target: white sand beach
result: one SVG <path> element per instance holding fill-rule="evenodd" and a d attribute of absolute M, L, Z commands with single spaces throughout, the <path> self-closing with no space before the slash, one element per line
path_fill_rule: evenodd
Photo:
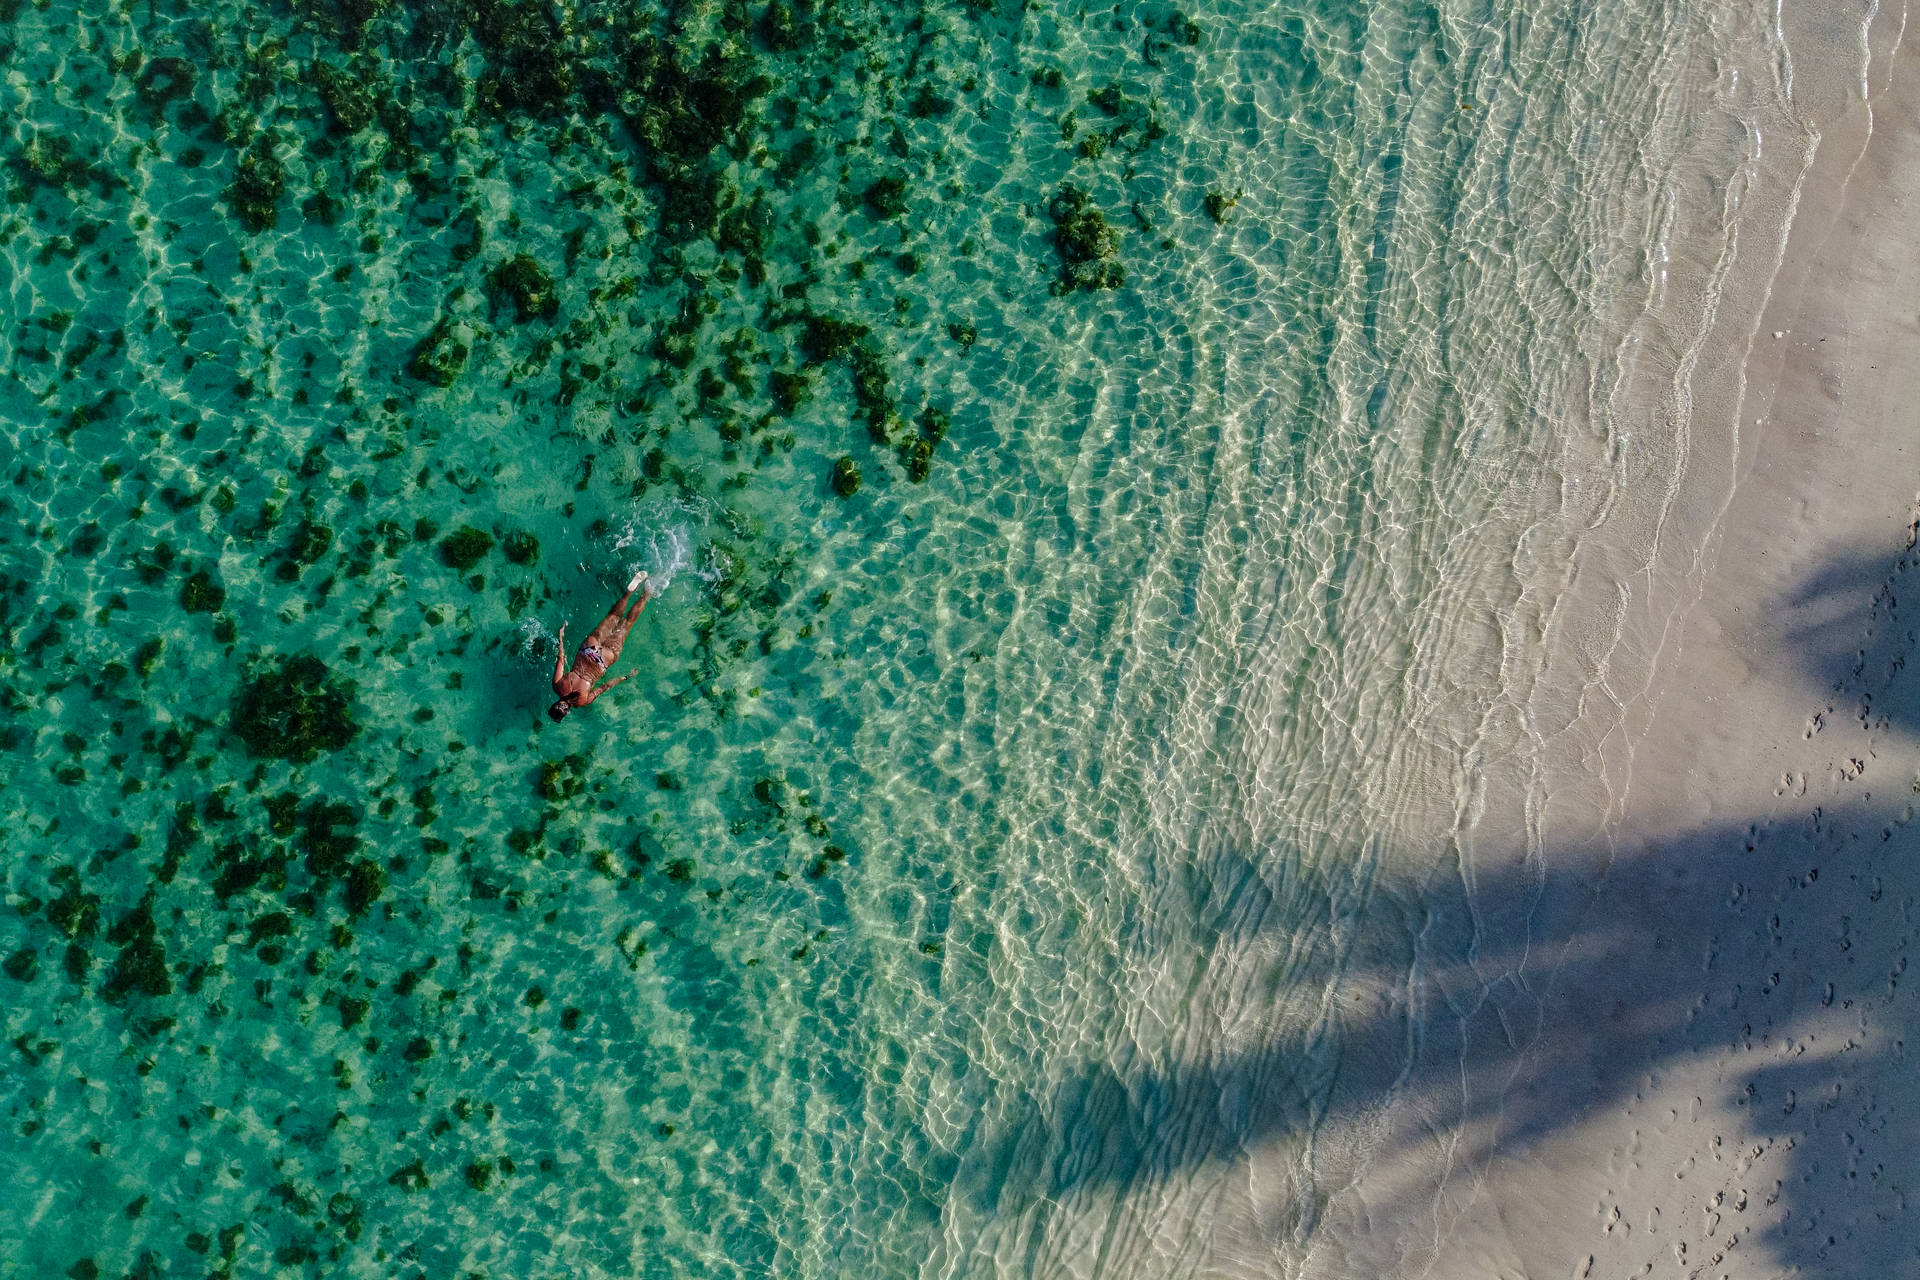
<path fill-rule="evenodd" d="M 1708 547 L 1700 597 L 1679 612 L 1624 738 L 1592 756 L 1629 781 L 1601 827 L 1581 839 L 1579 821 L 1544 822 L 1545 868 L 1518 876 L 1504 950 L 1479 951 L 1461 973 L 1416 976 L 1409 986 L 1458 1016 L 1457 1071 L 1444 1069 L 1451 1051 L 1424 1046 L 1372 1166 L 1326 1210 L 1341 1223 L 1306 1274 L 1458 1277 L 1881 1276 L 1920 1274 L 1920 1145 L 1913 1140 L 1920 1076 L 1906 1041 L 1920 1026 L 1907 956 L 1920 903 L 1920 673 L 1909 669 L 1920 624 L 1900 607 L 1920 560 L 1920 263 L 1910 227 L 1920 204 L 1920 62 L 1899 8 L 1870 18 L 1871 72 L 1818 112 L 1820 139 L 1757 330 L 1751 309 L 1721 311 L 1718 354 L 1752 352 L 1716 376 L 1710 350 L 1696 385 L 1702 417 L 1724 416 L 1729 390 L 1739 394 L 1738 441 L 1730 503 Z"/>

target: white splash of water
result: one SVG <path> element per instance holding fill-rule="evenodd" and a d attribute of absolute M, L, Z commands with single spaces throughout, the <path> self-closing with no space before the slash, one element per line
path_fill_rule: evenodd
<path fill-rule="evenodd" d="M 704 505 L 689 498 L 668 502 L 649 502 L 631 513 L 614 538 L 611 548 L 624 573 L 630 575 L 644 568 L 649 578 L 648 589 L 654 597 L 664 593 L 677 574 L 694 563 L 696 547 L 708 516 Z"/>
<path fill-rule="evenodd" d="M 551 630 L 537 617 L 524 617 L 517 624 L 513 653 L 523 662 L 534 662 L 543 661 L 552 653 L 558 642 L 557 634 Z"/>

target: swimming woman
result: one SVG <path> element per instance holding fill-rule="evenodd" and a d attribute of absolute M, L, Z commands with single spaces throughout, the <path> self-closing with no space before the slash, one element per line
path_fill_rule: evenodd
<path fill-rule="evenodd" d="M 560 627 L 553 688 L 559 699 L 547 709 L 550 718 L 557 723 L 577 707 L 584 707 L 615 686 L 632 677 L 631 673 L 595 687 L 616 661 L 629 631 L 652 594 L 645 589 L 648 575 L 643 569 L 630 581 L 627 591 L 583 642 L 570 667 L 566 667 L 565 624 Z M 628 612 L 627 606 L 637 593 L 639 598 Z"/>

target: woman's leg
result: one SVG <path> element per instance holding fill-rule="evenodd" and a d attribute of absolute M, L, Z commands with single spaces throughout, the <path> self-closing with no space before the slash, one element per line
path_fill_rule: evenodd
<path fill-rule="evenodd" d="M 631 591 L 623 595 L 614 605 L 595 629 L 596 636 L 619 631 L 627 624 L 626 608 L 633 594 Z"/>

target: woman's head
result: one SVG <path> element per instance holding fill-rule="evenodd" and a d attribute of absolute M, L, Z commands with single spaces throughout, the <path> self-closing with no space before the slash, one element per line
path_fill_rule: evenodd
<path fill-rule="evenodd" d="M 562 721 L 565 717 L 576 705 L 572 699 L 573 695 L 568 695 L 559 699 L 548 708 L 548 716 L 556 723 Z"/>

